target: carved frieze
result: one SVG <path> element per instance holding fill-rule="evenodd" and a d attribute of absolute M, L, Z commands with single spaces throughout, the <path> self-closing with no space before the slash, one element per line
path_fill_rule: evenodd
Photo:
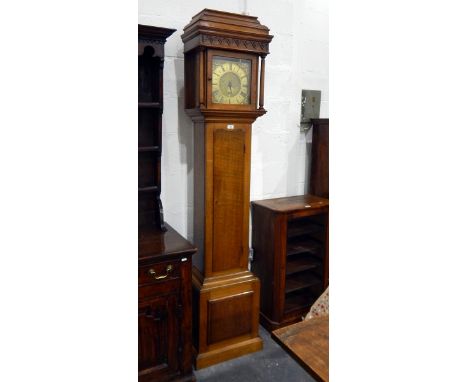
<path fill-rule="evenodd" d="M 201 35 L 201 44 L 205 46 L 229 49 L 239 49 L 252 51 L 262 53 L 269 53 L 268 48 L 268 43 L 262 42 L 243 39 L 226 37 L 207 35 Z"/>

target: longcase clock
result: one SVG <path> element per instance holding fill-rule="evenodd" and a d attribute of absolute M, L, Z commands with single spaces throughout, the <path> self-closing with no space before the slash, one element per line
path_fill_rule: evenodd
<path fill-rule="evenodd" d="M 194 344 L 197 354 L 195 364 L 196 368 L 201 368 L 260 349 L 263 345 L 258 333 L 259 311 L 259 280 L 248 270 L 251 125 L 258 117 L 264 114 L 263 101 L 265 57 L 269 52 L 269 44 L 273 37 L 268 28 L 260 24 L 256 17 L 205 9 L 193 17 L 191 21 L 184 29 L 183 35 L 185 62 L 185 109 L 194 122 L 194 238 L 200 254 L 195 258 L 192 276 L 194 299 Z"/>

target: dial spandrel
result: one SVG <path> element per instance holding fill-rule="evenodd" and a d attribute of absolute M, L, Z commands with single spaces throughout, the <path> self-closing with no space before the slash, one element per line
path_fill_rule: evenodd
<path fill-rule="evenodd" d="M 250 104 L 251 60 L 232 58 L 218 56 L 214 56 L 212 62 L 212 102 L 219 104 L 233 104 L 235 105 Z"/>

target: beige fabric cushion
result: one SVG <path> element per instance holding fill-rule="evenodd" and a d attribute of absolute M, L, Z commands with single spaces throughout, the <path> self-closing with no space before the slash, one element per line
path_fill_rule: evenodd
<path fill-rule="evenodd" d="M 308 314 L 306 315 L 305 320 L 315 317 L 325 316 L 329 314 L 329 289 L 327 286 L 327 288 L 322 294 L 314 303 L 311 308 Z"/>

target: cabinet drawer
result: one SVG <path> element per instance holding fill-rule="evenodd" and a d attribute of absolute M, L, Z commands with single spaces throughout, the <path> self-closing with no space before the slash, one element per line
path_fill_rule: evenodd
<path fill-rule="evenodd" d="M 150 265 L 139 268 L 138 279 L 138 286 L 144 286 L 163 282 L 179 278 L 180 276 L 180 261 L 170 261 L 166 262 L 163 262 Z"/>

